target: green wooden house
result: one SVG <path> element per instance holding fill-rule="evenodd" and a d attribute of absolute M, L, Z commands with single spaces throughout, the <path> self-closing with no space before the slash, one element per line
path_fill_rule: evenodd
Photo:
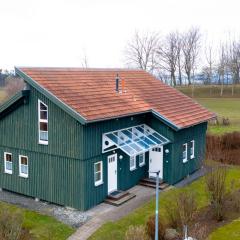
<path fill-rule="evenodd" d="M 155 178 L 153 171 L 159 170 L 162 180 L 172 185 L 200 168 L 204 158 L 207 123 L 214 115 L 191 99 L 142 70 L 112 69 L 43 68 L 15 68 L 16 74 L 26 82 L 26 88 L 18 93 L 0 107 L 0 154 L 1 158 L 0 171 L 0 188 L 54 203 L 82 210 L 86 210 L 102 202 L 108 195 L 117 190 L 126 190 L 134 186 L 143 178 Z"/>

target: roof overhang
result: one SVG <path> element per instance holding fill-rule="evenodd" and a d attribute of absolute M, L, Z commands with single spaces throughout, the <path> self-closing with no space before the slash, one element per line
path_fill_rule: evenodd
<path fill-rule="evenodd" d="M 3 104 L 3 105 L 0 106 L 0 118 L 4 117 L 5 116 L 11 112 L 15 109 L 20 105 L 27 102 L 28 101 L 28 97 L 30 93 L 30 91 L 28 90 L 22 90 L 17 93 Z"/>
<path fill-rule="evenodd" d="M 135 156 L 144 153 L 157 146 L 161 146 L 169 143 L 170 141 L 165 137 L 160 134 L 145 124 L 139 125 L 114 131 L 103 134 L 102 143 L 102 152 L 104 153 L 116 149 L 120 149 L 128 155 L 131 156 Z"/>

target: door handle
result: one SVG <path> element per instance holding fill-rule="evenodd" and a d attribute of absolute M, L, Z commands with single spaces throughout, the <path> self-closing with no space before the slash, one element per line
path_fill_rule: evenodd
<path fill-rule="evenodd" d="M 117 170 L 115 170 L 115 175 L 117 172 Z"/>

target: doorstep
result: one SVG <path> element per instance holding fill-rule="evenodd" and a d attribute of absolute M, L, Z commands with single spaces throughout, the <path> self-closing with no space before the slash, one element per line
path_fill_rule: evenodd
<path fill-rule="evenodd" d="M 156 188 L 156 179 L 154 178 L 143 178 L 145 179 L 141 179 L 139 183 L 139 185 L 146 186 L 144 187 Z M 160 179 L 159 186 L 159 190 L 164 190 L 169 187 L 171 186 L 168 183 L 164 182 L 161 180 Z"/>
<path fill-rule="evenodd" d="M 119 206 L 134 198 L 135 196 L 136 198 L 136 195 L 132 193 L 126 192 L 128 191 L 123 191 L 117 190 L 110 194 L 109 195 L 105 200 L 104 202 L 108 204 L 114 205 L 115 206 Z"/>

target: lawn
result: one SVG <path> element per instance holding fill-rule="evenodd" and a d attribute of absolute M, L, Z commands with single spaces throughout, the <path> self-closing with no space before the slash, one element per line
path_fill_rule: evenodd
<path fill-rule="evenodd" d="M 90 238 L 90 240 L 109 240 L 113 239 L 118 240 L 123 240 L 126 231 L 130 225 L 138 225 L 145 224 L 149 216 L 154 214 L 155 203 L 153 198 L 152 200 L 121 219 L 115 222 L 109 222 L 105 224 L 93 234 Z M 179 191 L 191 191 L 195 192 L 198 206 L 199 209 L 209 204 L 207 195 L 205 189 L 205 183 L 203 177 L 189 185 L 183 188 L 179 189 L 175 188 L 160 194 L 159 207 L 160 205 L 160 215 L 166 216 L 166 211 L 164 206 L 173 200 L 171 199 L 175 193 Z M 240 187 L 239 177 L 240 178 L 240 167 L 231 167 L 228 171 L 226 184 L 229 189 L 231 187 L 231 183 L 234 179 L 237 184 L 235 185 L 236 189 Z"/>
<path fill-rule="evenodd" d="M 188 87 L 188 86 L 177 87 L 178 90 L 191 97 L 193 96 L 195 98 L 240 98 L 240 85 L 235 85 L 234 88 L 234 93 L 232 96 L 232 85 L 225 85 L 223 89 L 223 94 L 224 95 L 220 96 L 221 89 L 221 85 L 195 85 L 193 89 L 192 86 Z M 194 88 L 194 92 L 193 91 Z"/>
<path fill-rule="evenodd" d="M 227 86 L 228 85 L 224 86 L 223 96 L 220 96 L 221 86 L 217 85 L 203 85 L 199 86 L 194 86 L 194 99 L 207 108 L 216 113 L 217 113 L 220 118 L 224 117 L 230 119 L 230 126 L 209 126 L 208 132 L 215 134 L 222 134 L 235 131 L 240 131 L 240 85 L 236 85 L 234 88 L 234 95 L 232 95 L 232 89 L 231 85 Z M 192 98 L 192 87 L 184 86 L 182 87 L 177 87 L 178 90 Z"/>
<path fill-rule="evenodd" d="M 230 122 L 230 126 L 221 126 L 223 125 L 215 126 L 209 126 L 209 132 L 215 134 L 222 134 L 228 132 L 236 131 L 240 131 L 240 98 L 198 98 L 197 101 L 204 106 L 210 110 L 216 113 L 217 113 L 220 118 L 222 117 L 229 118 Z"/>
<path fill-rule="evenodd" d="M 208 240 L 224 240 L 228 239 L 235 240 L 239 240 L 240 238 L 240 219 L 237 219 L 230 223 L 225 225 L 225 226 L 219 228 L 212 233 L 208 238 Z"/>
<path fill-rule="evenodd" d="M 0 208 L 7 208 L 11 211 L 21 211 L 24 217 L 23 227 L 29 229 L 31 234 L 33 235 L 34 239 L 38 240 L 66 240 L 74 231 L 74 229 L 56 220 L 55 218 L 37 213 L 38 212 L 31 211 L 8 204 L 1 202 L 0 203 Z"/>

